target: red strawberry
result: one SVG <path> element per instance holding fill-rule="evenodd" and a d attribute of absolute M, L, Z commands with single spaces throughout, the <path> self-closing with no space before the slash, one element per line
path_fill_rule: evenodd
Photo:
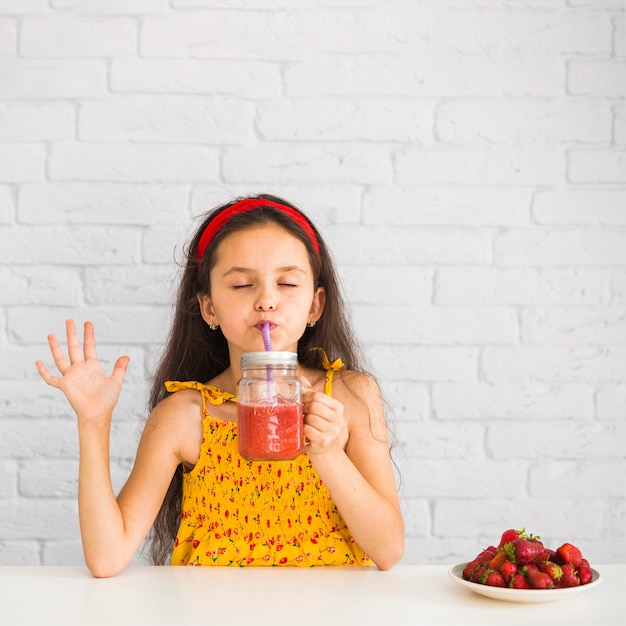
<path fill-rule="evenodd" d="M 502 533 L 501 539 L 498 548 L 502 548 L 505 544 L 513 541 L 519 537 L 519 536 L 524 534 L 525 529 L 520 530 L 508 529 Z"/>
<path fill-rule="evenodd" d="M 463 579 L 470 580 L 474 571 L 478 566 L 483 564 L 491 560 L 495 555 L 497 550 L 494 546 L 490 546 L 477 555 L 475 558 L 466 565 L 463 571 Z"/>
<path fill-rule="evenodd" d="M 592 581 L 593 577 L 593 573 L 591 569 L 587 560 L 583 559 L 577 570 L 578 575 L 581 585 L 587 584 Z"/>
<path fill-rule="evenodd" d="M 510 582 L 518 570 L 516 565 L 510 561 L 506 561 L 500 568 L 500 572 L 506 583 L 510 583 Z"/>
<path fill-rule="evenodd" d="M 528 565 L 535 562 L 543 552 L 544 548 L 538 537 L 532 537 L 532 535 L 528 537 L 520 537 L 513 542 L 515 549 L 515 560 L 518 566 Z"/>
<path fill-rule="evenodd" d="M 547 548 L 544 547 L 543 553 L 540 555 L 539 560 L 542 561 L 554 561 L 555 553 L 555 551 L 551 549 Z"/>
<path fill-rule="evenodd" d="M 579 585 L 580 581 L 575 572 L 574 566 L 568 563 L 561 565 L 562 572 L 563 574 L 559 582 L 559 587 L 574 587 Z"/>
<path fill-rule="evenodd" d="M 565 543 L 556 550 L 556 558 L 563 564 L 571 564 L 576 568 L 582 563 L 582 553 L 578 548 L 570 543 Z"/>
<path fill-rule="evenodd" d="M 494 570 L 488 570 L 487 574 L 481 578 L 481 582 L 486 585 L 490 586 L 499 587 L 505 587 L 505 581 L 500 573 Z"/>
<path fill-rule="evenodd" d="M 486 576 L 489 570 L 488 566 L 485 564 L 480 564 L 472 573 L 469 580 L 473 582 L 481 583 L 482 578 Z"/>
<path fill-rule="evenodd" d="M 554 580 L 546 573 L 540 571 L 538 567 L 531 564 L 526 567 L 528 583 L 532 589 L 549 589 L 554 588 Z"/>
<path fill-rule="evenodd" d="M 539 561 L 537 564 L 539 569 L 543 572 L 548 574 L 554 582 L 555 584 L 562 578 L 563 574 L 561 567 L 557 564 L 553 562 L 549 561 Z"/>
<path fill-rule="evenodd" d="M 509 587 L 516 589 L 529 589 L 530 587 L 525 577 L 520 573 L 516 573 L 509 584 Z"/>

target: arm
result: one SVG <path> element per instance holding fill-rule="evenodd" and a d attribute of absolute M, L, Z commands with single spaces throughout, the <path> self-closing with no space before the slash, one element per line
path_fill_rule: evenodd
<path fill-rule="evenodd" d="M 85 324 L 84 346 L 81 350 L 73 321 L 67 321 L 68 361 L 65 357 L 56 338 L 51 334 L 49 343 L 54 361 L 61 375 L 57 377 L 50 373 L 41 361 L 36 362 L 39 372 L 46 383 L 64 392 L 77 416 L 79 443 L 79 474 L 78 497 L 81 534 L 86 564 L 96 577 L 113 576 L 127 565 L 148 531 L 159 509 L 176 467 L 181 461 L 178 443 L 180 439 L 180 421 L 172 418 L 178 412 L 167 401 L 158 406 L 148 419 L 139 446 L 136 461 L 128 481 L 116 499 L 111 483 L 109 459 L 109 436 L 113 410 L 118 400 L 129 359 L 125 356 L 118 359 L 109 378 L 102 372 L 96 354 L 93 326 L 89 322 Z"/>
<path fill-rule="evenodd" d="M 404 549 L 404 524 L 398 499 L 388 445 L 386 422 L 378 387 L 371 377 L 354 373 L 345 373 L 335 386 L 335 398 L 322 393 L 309 391 L 305 394 L 305 435 L 309 441 L 307 448 L 308 455 L 330 492 L 342 516 L 355 540 L 381 570 L 390 569 L 402 556 Z M 350 389 L 346 388 L 345 378 L 349 378 Z"/>

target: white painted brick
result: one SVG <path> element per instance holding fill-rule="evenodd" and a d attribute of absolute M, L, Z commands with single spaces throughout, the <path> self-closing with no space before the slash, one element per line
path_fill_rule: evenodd
<path fill-rule="evenodd" d="M 529 344 L 565 345 L 607 345 L 626 344 L 626 308 L 614 306 L 613 307 L 557 308 L 533 308 L 522 310 L 521 315 L 522 341 Z"/>
<path fill-rule="evenodd" d="M 81 14 L 93 15 L 108 14 L 123 14 L 140 15 L 144 13 L 155 14 L 153 13 L 167 12 L 169 8 L 168 0 L 50 0 L 51 6 L 56 9 L 80 9 Z"/>
<path fill-rule="evenodd" d="M 16 263 L 21 264 L 44 263 L 70 265 L 98 264 L 124 264 L 135 261 L 138 256 L 140 229 L 109 226 L 73 226 L 69 227 L 53 226 L 0 228 L 0 240 L 3 244 L 0 248 L 0 263 Z M 36 246 L 31 245 L 34 239 L 38 242 Z"/>
<path fill-rule="evenodd" d="M 626 145 L 626 105 L 617 105 L 614 109 L 615 113 L 614 124 L 614 140 L 617 145 Z"/>
<path fill-rule="evenodd" d="M 431 410 L 430 394 L 427 386 L 423 386 L 413 382 L 405 382 L 381 381 L 381 389 L 383 397 L 388 405 L 386 411 L 388 424 L 392 434 L 398 432 L 398 421 L 416 421 L 420 422 L 430 418 Z"/>
<path fill-rule="evenodd" d="M 36 458 L 22 464 L 20 468 L 19 481 L 19 496 L 26 498 L 58 498 L 71 499 L 77 497 L 78 487 L 78 460 L 53 460 Z"/>
<path fill-rule="evenodd" d="M 0 12 L 4 14 L 14 14 L 45 13 L 48 9 L 48 4 L 47 0 L 0 0 Z"/>
<path fill-rule="evenodd" d="M 436 345 L 488 345 L 504 343 L 516 343 L 519 335 L 517 312 L 512 309 L 496 307 L 476 307 L 469 309 L 462 307 L 431 307 L 425 308 L 409 307 L 356 305 L 352 307 L 354 324 L 361 329 L 360 335 L 369 343 Z"/>
<path fill-rule="evenodd" d="M 572 61 L 568 64 L 567 85 L 568 94 L 583 95 L 596 97 L 623 98 L 626 94 L 626 62 L 617 60 L 596 60 L 592 61 Z"/>
<path fill-rule="evenodd" d="M 361 267 L 349 266 L 341 269 L 341 281 L 343 285 L 347 301 L 353 304 L 369 304 L 373 305 L 383 302 L 387 305 L 412 305 L 425 306 L 431 302 L 432 294 L 433 272 L 428 269 L 410 266 L 376 267 L 369 266 Z"/>
<path fill-rule="evenodd" d="M 383 266 L 387 265 L 396 266 L 446 264 L 488 264 L 492 258 L 492 238 L 489 232 L 477 229 L 429 228 L 421 228 L 381 227 L 374 230 L 364 227 L 349 227 L 339 226 L 326 232 L 326 239 L 339 265 Z"/>
<path fill-rule="evenodd" d="M 101 61 L 64 59 L 65 60 L 39 60 L 4 58 L 0 58 L 0 75 L 4 78 L 0 82 L 0 99 L 30 99 L 34 100 L 45 99 L 97 97 L 106 93 L 107 68 L 105 63 Z"/>
<path fill-rule="evenodd" d="M 622 270 L 614 270 L 612 280 L 612 302 L 616 304 L 626 304 L 626 269 Z"/>
<path fill-rule="evenodd" d="M 465 267 L 461 268 L 441 268 L 436 271 L 433 303 L 437 304 L 472 305 L 597 305 L 607 303 L 610 298 L 611 273 L 604 268 L 592 269 L 585 268 L 573 269 L 550 269 L 538 268 L 504 269 L 487 267 L 483 268 Z"/>
<path fill-rule="evenodd" d="M 522 384 L 503 382 L 496 384 L 478 382 L 461 384 L 455 383 L 435 383 L 432 388 L 433 412 L 439 420 L 522 420 L 542 419 L 547 420 L 568 419 L 591 420 L 594 415 L 594 388 L 589 384 L 546 384 L 541 382 Z"/>
<path fill-rule="evenodd" d="M 58 539 L 74 540 L 79 534 L 76 499 L 67 500 L 57 499 L 34 499 L 24 498 L 6 502 L 7 506 L 0 507 L 0 526 L 3 530 L 5 537 L 20 540 L 30 540 L 46 538 L 52 536 Z M 24 523 L 26 519 L 29 523 Z"/>
<path fill-rule="evenodd" d="M 626 233 L 616 230 L 610 230 L 599 228 L 556 230 L 538 228 L 521 230 L 513 229 L 495 235 L 495 257 L 497 265 L 522 267 L 555 266 L 582 266 L 622 265 L 626 259 Z"/>
<path fill-rule="evenodd" d="M 284 184 L 276 183 L 271 185 L 263 184 L 262 192 L 274 194 L 300 207 L 322 232 L 327 225 L 331 227 L 338 224 L 358 224 L 361 220 L 361 202 L 362 190 L 360 186 L 351 184 L 343 185 L 309 184 Z M 202 214 L 221 204 L 232 201 L 239 196 L 255 195 L 261 192 L 259 184 L 234 183 L 227 185 L 222 184 L 206 185 L 194 185 L 190 201 L 191 213 L 195 216 Z"/>
<path fill-rule="evenodd" d="M 189 145 L 143 145 L 119 143 L 112 144 L 61 143 L 52 145 L 49 160 L 49 168 L 50 178 L 56 180 L 108 181 L 115 182 L 184 182 L 213 180 L 217 179 L 218 171 L 217 151 L 213 148 Z"/>
<path fill-rule="evenodd" d="M 5 182 L 14 183 L 38 181 L 42 179 L 44 175 L 45 162 L 46 156 L 45 148 L 39 144 L 17 143 L 0 143 L 0 183 Z"/>
<path fill-rule="evenodd" d="M 47 306 L 80 304 L 82 293 L 82 282 L 78 268 L 53 268 L 40 265 L 36 266 L 26 266 L 12 265 L 10 266 L 0 266 L 0 283 L 4 287 L 0 291 L 0 305 L 21 305 L 28 304 L 36 306 Z"/>
<path fill-rule="evenodd" d="M 266 100 L 259 103 L 257 125 L 262 137 L 269 140 L 304 141 L 390 141 L 420 143 L 431 143 L 433 139 L 432 125 L 434 102 L 397 99 L 344 99 L 312 98 L 293 100 Z"/>
<path fill-rule="evenodd" d="M 626 150 L 610 149 L 588 151 L 576 150 L 571 151 L 568 156 L 568 177 L 570 181 L 577 183 L 626 183 Z"/>
<path fill-rule="evenodd" d="M 614 188 L 571 188 L 540 190 L 534 197 L 532 210 L 533 216 L 538 223 L 544 224 L 606 226 L 626 226 L 626 189 Z"/>
<path fill-rule="evenodd" d="M 474 460 L 478 457 L 484 457 L 485 426 L 477 424 L 444 423 L 430 420 L 425 422 L 400 422 L 397 426 L 399 449 L 411 461 L 418 459 L 463 459 Z"/>
<path fill-rule="evenodd" d="M 418 536 L 425 537 L 430 536 L 431 526 L 431 516 L 429 503 L 425 500 L 412 499 L 407 501 L 401 499 L 405 524 L 405 534 L 414 537 Z"/>
<path fill-rule="evenodd" d="M 11 187 L 2 185 L 0 183 L 0 224 L 8 224 L 13 222 L 13 218 L 15 214 L 15 210 L 16 204 L 14 198 L 14 194 Z"/>
<path fill-rule="evenodd" d="M 0 480 L 0 501 L 13 498 L 17 495 L 17 488 L 18 466 L 16 461 L 0 461 L 0 476 L 3 480 Z"/>
<path fill-rule="evenodd" d="M 74 107 L 68 103 L 50 102 L 0 102 L 0 140 L 9 142 L 32 141 L 53 141 L 73 138 L 75 131 L 75 116 Z"/>
<path fill-rule="evenodd" d="M 65 419 L 34 420 L 18 419 L 0 419 L 0 426 L 0 459 L 27 459 L 31 462 L 35 459 L 73 459 L 78 458 L 78 446 L 76 425 L 75 420 Z"/>
<path fill-rule="evenodd" d="M 626 348 L 620 346 L 616 347 L 528 347 L 524 346 L 516 347 L 495 346 L 485 348 L 482 355 L 481 368 L 485 380 L 493 383 L 510 382 L 576 382 L 593 384 L 597 382 L 620 382 L 623 378 L 624 364 L 626 360 Z"/>
<path fill-rule="evenodd" d="M 528 188 L 468 186 L 443 186 L 429 185 L 427 180 L 424 185 L 382 186 L 370 186 L 365 192 L 363 198 L 363 223 L 368 226 L 375 225 L 419 226 L 424 225 L 457 226 L 522 226 L 529 223 L 529 209 L 531 198 L 531 192 Z"/>
<path fill-rule="evenodd" d="M 626 485 L 623 480 L 614 479 L 623 475 L 623 461 L 599 460 L 583 460 L 553 462 L 538 463 L 532 466 L 529 471 L 529 492 L 531 496 L 539 498 L 551 496 L 558 493 L 561 498 L 567 497 L 572 499 L 579 498 L 586 500 L 594 498 L 624 498 L 626 494 Z"/>
<path fill-rule="evenodd" d="M 565 181 L 565 156 L 562 150 L 555 148 L 521 148 L 497 147 L 432 149 L 420 148 L 401 150 L 397 153 L 394 164 L 396 174 L 395 181 L 401 185 L 418 184 L 463 184 L 500 185 L 555 185 Z"/>
<path fill-rule="evenodd" d="M 138 266 L 120 266 L 90 267 L 85 269 L 85 299 L 89 304 L 100 305 L 157 305 L 162 306 L 169 305 L 172 301 L 171 296 L 178 282 L 177 269 L 172 262 L 172 266 L 162 265 Z"/>
<path fill-rule="evenodd" d="M 507 96 L 540 97 L 563 96 L 565 88 L 565 71 L 561 62 L 556 60 L 516 59 L 485 59 L 470 57 L 415 58 L 411 56 L 399 58 L 393 55 L 368 57 L 355 55 L 347 56 L 322 55 L 309 57 L 305 61 L 289 63 L 285 69 L 285 95 L 289 97 L 325 96 L 397 96 L 416 97 Z"/>
<path fill-rule="evenodd" d="M 14 21 L 7 19 L 0 19 L 0 57 L 5 56 L 12 56 L 16 54 L 17 48 L 17 29 Z"/>
<path fill-rule="evenodd" d="M 185 256 L 185 247 L 192 238 L 193 233 L 188 224 L 184 224 L 180 221 L 177 227 L 167 226 L 166 225 L 150 227 L 144 232 L 142 243 L 142 260 L 148 264 L 166 264 L 169 269 L 174 269 L 174 264 L 184 262 Z"/>
<path fill-rule="evenodd" d="M 568 0 L 568 5 L 575 7 L 586 7 L 594 10 L 613 9 L 623 10 L 623 4 L 622 0 Z"/>
<path fill-rule="evenodd" d="M 519 423 L 491 425 L 487 431 L 486 444 L 490 457 L 496 459 L 545 460 L 582 459 L 588 461 L 597 460 L 601 461 L 618 460 L 623 457 L 623 444 L 626 439 L 626 423 L 587 423 L 581 424 L 569 420 L 565 421 L 525 421 L 524 426 L 527 432 L 532 433 L 532 438 L 527 446 L 519 446 L 511 445 L 520 435 Z"/>
<path fill-rule="evenodd" d="M 511 481 L 509 476 L 525 472 L 524 464 L 517 461 L 503 461 L 480 458 L 469 459 L 449 459 L 443 464 L 440 459 L 415 460 L 403 473 L 403 481 L 406 481 L 406 489 L 412 493 L 418 493 L 423 497 L 443 499 L 452 498 L 464 498 L 471 493 L 473 498 L 485 498 L 489 497 L 518 498 L 525 494 L 526 486 L 520 481 Z"/>
<path fill-rule="evenodd" d="M 536 143 L 558 144 L 565 143 L 610 143 L 612 128 L 612 112 L 607 102 L 582 102 L 562 100 L 532 101 L 477 99 L 445 102 L 438 107 L 436 112 L 435 135 L 445 143 L 472 145 L 477 142 L 529 144 Z"/>
<path fill-rule="evenodd" d="M 81 540 L 73 541 L 46 541 L 41 552 L 42 565 L 69 566 L 84 566 L 85 562 L 83 552 Z"/>
<path fill-rule="evenodd" d="M 62 393 L 46 385 L 37 375 L 38 380 L 9 380 L 5 376 L 0 383 L 0 408 L 3 419 L 14 418 L 24 421 L 28 418 L 38 419 L 68 417 L 73 419 L 73 414 L 71 409 Z M 50 368 L 55 368 L 46 346 L 37 348 L 39 352 L 39 358 L 44 360 Z M 33 375 L 35 356 L 29 364 Z M 41 339 L 45 342 L 45 334 Z"/>
<path fill-rule="evenodd" d="M 497 545 L 504 530 L 508 528 L 526 528 L 527 531 L 540 536 L 545 545 L 554 549 L 566 541 L 582 538 L 593 539 L 602 533 L 603 514 L 607 506 L 602 499 L 591 496 L 588 504 L 583 507 L 576 501 L 571 501 L 563 497 L 555 490 L 551 495 L 549 505 L 545 500 L 522 497 L 512 502 L 491 497 L 479 500 L 439 500 L 434 507 L 434 534 L 444 537 L 460 537 L 476 541 L 478 535 L 483 536 L 486 544 L 475 543 L 475 549 L 469 549 L 463 560 L 468 560 L 488 545 Z M 510 477 L 511 483 L 520 481 L 519 473 L 513 472 Z M 459 524 L 460 518 L 465 523 Z"/>
<path fill-rule="evenodd" d="M 80 106 L 78 133 L 80 140 L 107 142 L 147 142 L 211 144 L 219 145 L 245 143 L 253 140 L 254 105 L 241 100 L 195 96 L 152 96 L 111 97 L 105 100 L 87 101 Z"/>
<path fill-rule="evenodd" d="M 110 19 L 78 17 L 67 13 L 61 16 L 28 17 L 21 23 L 19 52 L 22 56 L 40 58 L 95 58 L 130 55 L 135 53 L 137 48 L 136 22 L 129 19 Z"/>
<path fill-rule="evenodd" d="M 155 307 L 133 307 L 125 306 L 113 308 L 106 307 L 90 309 L 91 317 L 100 335 L 113 338 L 117 341 L 131 344 L 157 342 L 161 340 L 164 326 L 165 312 Z M 8 313 L 9 323 L 16 341 L 31 343 L 37 341 L 41 336 L 40 330 L 43 326 L 50 328 L 50 314 L 47 310 L 21 307 L 10 308 Z M 54 311 L 57 318 L 67 319 L 73 311 Z"/>
<path fill-rule="evenodd" d="M 35 541 L 15 541 L 10 540 L 0 542 L 0 565 L 22 566 L 39 565 L 39 557 L 40 545 Z"/>
<path fill-rule="evenodd" d="M 613 45 L 613 54 L 617 57 L 626 57 L 626 21 L 623 17 L 623 15 L 614 15 L 614 22 Z"/>
<path fill-rule="evenodd" d="M 227 148 L 223 151 L 222 166 L 222 176 L 227 183 L 245 180 L 250 182 L 267 183 L 281 182 L 344 183 L 387 183 L 391 181 L 392 173 L 390 153 L 386 147 L 333 144 L 328 145 L 294 144 L 276 144 L 272 143 L 245 147 Z"/>
<path fill-rule="evenodd" d="M 282 93 L 280 67 L 274 63 L 253 60 L 243 61 L 229 59 L 221 60 L 158 60 L 125 58 L 112 60 L 110 74 L 111 89 L 116 92 L 134 92 L 178 94 L 209 94 L 213 96 L 231 96 L 241 98 L 258 98 L 275 97 Z"/>
<path fill-rule="evenodd" d="M 18 196 L 18 215 L 20 223 L 40 224 L 92 224 L 139 225 L 167 224 L 188 219 L 189 188 L 185 186 L 170 185 L 157 183 L 151 184 L 129 184 L 105 182 L 99 183 L 46 183 L 21 185 Z"/>
<path fill-rule="evenodd" d="M 597 413 L 598 419 L 609 422 L 621 420 L 626 422 L 626 384 L 622 384 L 600 389 L 597 393 L 596 403 L 597 407 Z"/>
<path fill-rule="evenodd" d="M 460 382 L 477 380 L 478 374 L 478 350 L 466 347 L 433 347 L 376 345 L 367 348 L 368 354 L 377 371 L 383 373 L 387 381 L 425 382 L 430 381 L 456 381 Z"/>

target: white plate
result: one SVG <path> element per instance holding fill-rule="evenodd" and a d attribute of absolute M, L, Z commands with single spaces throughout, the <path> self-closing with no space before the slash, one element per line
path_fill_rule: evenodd
<path fill-rule="evenodd" d="M 597 586 L 603 581 L 597 570 L 592 569 L 593 575 L 592 582 L 574 587 L 553 589 L 517 589 L 494 587 L 465 580 L 462 575 L 463 570 L 468 562 L 453 566 L 449 571 L 449 576 L 457 583 L 478 594 L 495 599 L 509 602 L 532 603 L 538 603 L 558 601 L 589 590 Z"/>

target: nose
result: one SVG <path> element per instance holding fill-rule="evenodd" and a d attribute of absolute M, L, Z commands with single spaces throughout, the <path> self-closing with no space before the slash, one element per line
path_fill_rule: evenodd
<path fill-rule="evenodd" d="M 260 293 L 254 308 L 259 312 L 264 311 L 273 311 L 276 307 L 276 303 L 275 298 L 270 289 L 265 289 Z"/>

